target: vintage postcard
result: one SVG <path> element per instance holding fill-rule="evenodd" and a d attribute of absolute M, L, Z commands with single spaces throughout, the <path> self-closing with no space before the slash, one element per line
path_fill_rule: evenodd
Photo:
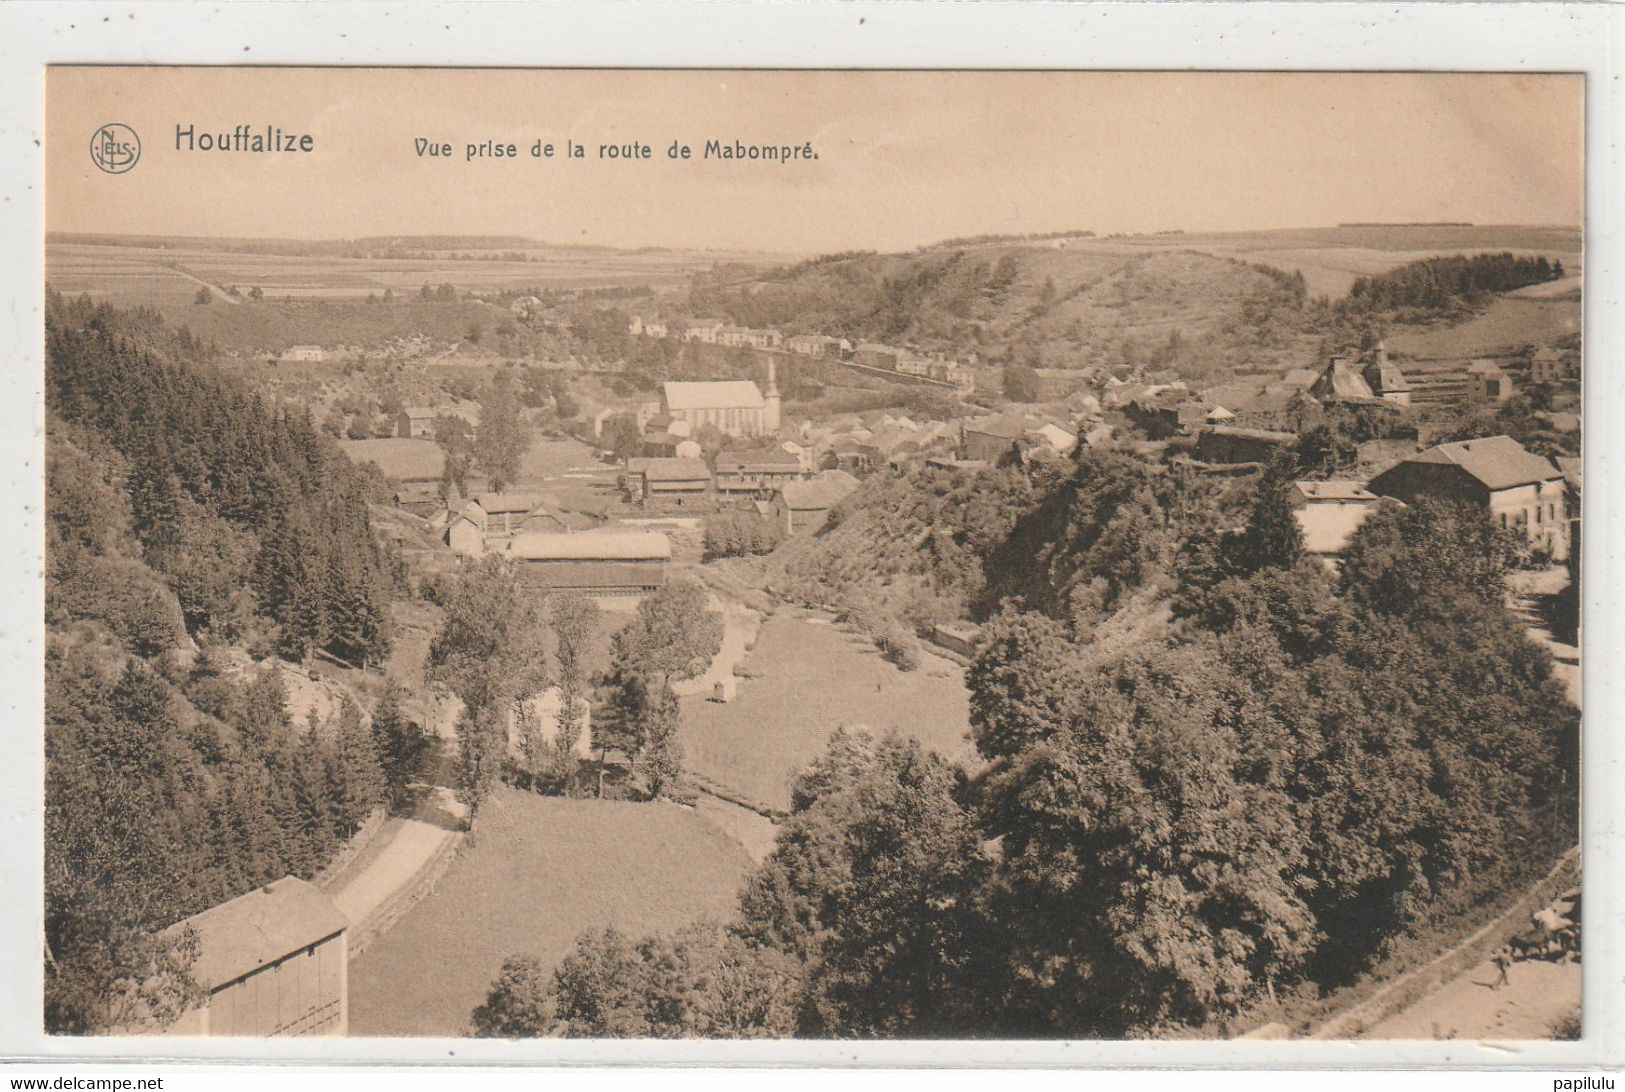
<path fill-rule="evenodd" d="M 1552 73 L 481 69 L 54 65 L 45 74 L 43 1027 L 48 1036 L 212 1038 L 1106 1040 L 1574 1040 L 1587 1028 L 1580 817 L 1585 75 Z"/>

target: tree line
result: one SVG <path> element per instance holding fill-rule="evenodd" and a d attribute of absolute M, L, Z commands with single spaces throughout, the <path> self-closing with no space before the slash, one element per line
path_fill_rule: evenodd
<path fill-rule="evenodd" d="M 1483 294 L 1509 291 L 1562 278 L 1566 274 L 1561 260 L 1502 254 L 1452 255 L 1422 259 L 1379 274 L 1357 278 L 1349 290 L 1348 302 L 1355 307 L 1382 310 L 1405 308 L 1440 310 L 1460 306 Z"/>

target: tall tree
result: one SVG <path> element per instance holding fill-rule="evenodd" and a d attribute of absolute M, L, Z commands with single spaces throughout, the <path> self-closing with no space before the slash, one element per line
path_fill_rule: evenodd
<path fill-rule="evenodd" d="M 474 452 L 493 490 L 501 491 L 516 480 L 522 458 L 530 446 L 532 435 L 511 376 L 502 372 L 491 382 L 482 405 L 479 431 L 474 442 Z"/>

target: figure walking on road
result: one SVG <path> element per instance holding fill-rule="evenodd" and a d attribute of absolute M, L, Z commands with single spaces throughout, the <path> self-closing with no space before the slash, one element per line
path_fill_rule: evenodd
<path fill-rule="evenodd" d="M 1504 945 L 1496 954 L 1493 961 L 1497 969 L 1497 977 L 1491 986 L 1492 990 L 1498 990 L 1504 985 L 1509 985 L 1509 969 L 1513 961 L 1510 947 Z"/>

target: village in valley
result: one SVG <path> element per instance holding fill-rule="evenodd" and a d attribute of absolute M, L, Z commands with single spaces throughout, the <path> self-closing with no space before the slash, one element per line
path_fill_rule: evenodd
<path fill-rule="evenodd" d="M 1563 1037 L 1579 1026 L 1577 791 L 1582 360 L 1578 231 L 1462 225 L 1350 225 L 1278 233 L 957 239 L 903 254 L 769 255 L 555 248 L 522 239 L 407 238 L 325 243 L 56 236 L 49 241 L 50 691 L 48 826 L 62 855 L 47 871 L 48 1025 L 59 1031 L 228 1035 L 1297 1036 Z M 73 799 L 108 799 L 98 771 L 139 765 L 159 788 L 127 789 L 130 829 L 74 812 Z M 1503 943 L 1519 950 L 1506 990 L 1473 986 Z M 82 867 L 123 853 L 146 871 L 115 883 Z M 1420 968 L 1432 977 L 1385 1009 L 1361 1007 Z M 152 831 L 202 830 L 208 846 L 159 850 Z M 102 970 L 114 957 L 146 962 L 136 985 Z M 1171 936 L 1213 952 L 1166 957 Z M 104 916 L 131 931 L 87 940 Z"/>

